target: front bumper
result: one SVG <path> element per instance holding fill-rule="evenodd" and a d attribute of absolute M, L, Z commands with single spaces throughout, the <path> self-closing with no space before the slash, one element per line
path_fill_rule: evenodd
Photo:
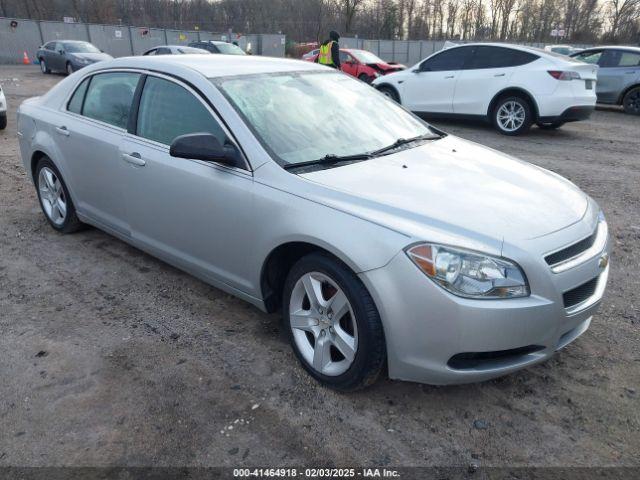
<path fill-rule="evenodd" d="M 504 300 L 476 300 L 461 298 L 448 293 L 425 276 L 409 259 L 404 252 L 400 252 L 387 266 L 359 274 L 376 302 L 384 325 L 387 347 L 389 374 L 390 378 L 433 384 L 451 384 L 475 382 L 497 377 L 546 360 L 586 331 L 599 305 L 607 282 L 609 267 L 602 268 L 599 255 L 572 269 L 560 274 L 553 274 L 543 259 L 522 266 L 529 277 L 532 293 L 530 297 Z M 572 311 L 564 306 L 563 293 L 597 276 L 597 289 L 584 307 Z"/>

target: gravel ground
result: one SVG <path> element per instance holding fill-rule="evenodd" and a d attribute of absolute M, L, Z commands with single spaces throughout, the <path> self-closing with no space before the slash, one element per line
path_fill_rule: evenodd
<path fill-rule="evenodd" d="M 0 137 L 0 465 L 29 466 L 71 465 L 254 466 L 318 465 L 459 466 L 638 466 L 640 462 L 640 275 L 640 120 L 611 109 L 597 111 L 589 121 L 571 124 L 554 133 L 533 128 L 528 135 L 516 138 L 500 136 L 487 126 L 470 123 L 433 122 L 444 130 L 514 155 L 566 176 L 598 201 L 608 217 L 615 250 L 607 296 L 589 331 L 548 362 L 491 382 L 464 386 L 436 387 L 381 379 L 374 387 L 356 394 L 339 394 L 316 385 L 298 366 L 276 315 L 268 315 L 157 260 L 94 228 L 69 236 L 58 235 L 47 224 L 38 206 L 35 192 L 21 166 L 15 132 L 15 108 L 25 98 L 43 93 L 63 77 L 41 75 L 36 67 L 0 67 L 0 80 L 10 103 L 10 124 Z"/>

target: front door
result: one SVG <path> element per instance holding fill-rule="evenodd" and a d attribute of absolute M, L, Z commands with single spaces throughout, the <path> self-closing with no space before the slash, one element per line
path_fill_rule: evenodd
<path fill-rule="evenodd" d="M 471 54 L 473 47 L 467 46 L 448 49 L 428 58 L 417 67 L 407 72 L 406 80 L 399 86 L 403 105 L 415 112 L 453 113 L 453 100 L 457 78 Z"/>
<path fill-rule="evenodd" d="M 126 168 L 126 194 L 128 217 L 133 237 L 141 246 L 164 259 L 204 278 L 221 281 L 246 293 L 254 288 L 249 281 L 251 268 L 247 261 L 254 237 L 256 221 L 253 217 L 253 178 L 249 170 L 226 167 L 215 163 L 171 157 L 168 148 L 175 138 L 188 133 L 205 132 L 214 134 L 222 144 L 229 143 L 230 139 L 213 112 L 200 100 L 195 92 L 174 80 L 158 76 L 147 76 L 141 96 L 135 134 L 128 135 L 121 148 L 121 160 Z"/>
<path fill-rule="evenodd" d="M 620 49 L 607 49 L 599 60 L 600 67 L 598 72 L 597 89 L 598 99 L 606 103 L 617 103 L 626 88 L 637 81 L 640 76 L 640 53 L 632 51 L 628 51 Z"/>

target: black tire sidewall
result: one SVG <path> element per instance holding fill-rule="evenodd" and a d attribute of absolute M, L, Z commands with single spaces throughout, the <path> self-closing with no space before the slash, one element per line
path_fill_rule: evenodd
<path fill-rule="evenodd" d="M 512 136 L 519 135 L 529 130 L 533 122 L 533 113 L 531 105 L 529 101 L 523 97 L 516 95 L 508 95 L 500 98 L 496 103 L 491 114 L 494 127 L 502 134 Z M 521 127 L 511 132 L 504 130 L 501 128 L 497 119 L 497 114 L 501 106 L 510 101 L 516 101 L 522 105 L 525 111 L 525 119 Z"/>
<path fill-rule="evenodd" d="M 363 73 L 358 76 L 358 79 L 368 84 L 369 84 L 372 82 L 372 78 L 368 75 L 364 73 Z"/>
<path fill-rule="evenodd" d="M 381 86 L 378 90 L 384 95 L 399 104 L 401 103 L 397 93 L 393 88 L 386 86 Z M 388 96 L 386 93 L 384 92 L 388 92 Z"/>
<path fill-rule="evenodd" d="M 640 93 L 640 87 L 634 87 L 626 93 L 624 97 L 622 102 L 625 113 L 632 115 L 640 115 L 640 110 L 635 111 L 627 108 L 627 102 L 630 96 L 631 95 L 635 93 Z"/>
<path fill-rule="evenodd" d="M 346 265 L 330 256 L 322 253 L 312 253 L 299 260 L 291 269 L 284 284 L 282 309 L 284 327 L 295 354 L 306 371 L 319 382 L 329 387 L 343 391 L 353 391 L 367 386 L 375 382 L 386 360 L 386 348 L 381 320 L 372 298 L 360 280 Z M 358 334 L 358 346 L 353 363 L 345 373 L 337 376 L 327 376 L 319 373 L 309 365 L 300 352 L 295 342 L 289 318 L 289 304 L 293 288 L 300 277 L 307 273 L 313 271 L 320 272 L 329 277 L 342 289 L 351 304 L 355 317 Z"/>
<path fill-rule="evenodd" d="M 41 70 L 43 74 L 47 74 L 51 71 L 48 68 L 44 59 L 40 59 L 40 64 Z"/>
<path fill-rule="evenodd" d="M 71 63 L 69 62 L 67 62 L 66 67 L 66 71 L 67 75 L 70 75 L 74 73 L 74 69 Z"/>
<path fill-rule="evenodd" d="M 7 116 L 5 112 L 4 114 L 0 114 L 0 130 L 4 130 L 6 127 L 8 122 L 7 121 Z"/>
<path fill-rule="evenodd" d="M 55 165 L 48 157 L 43 157 L 37 164 L 34 175 L 34 181 L 39 203 L 43 214 L 50 225 L 57 231 L 64 233 L 69 233 L 78 229 L 79 221 L 76 214 L 75 208 L 64 179 Z M 49 167 L 56 175 L 62 186 L 67 204 L 67 214 L 64 222 L 60 225 L 56 225 L 49 217 L 44 210 L 40 193 L 39 184 L 39 174 L 43 167 Z"/>

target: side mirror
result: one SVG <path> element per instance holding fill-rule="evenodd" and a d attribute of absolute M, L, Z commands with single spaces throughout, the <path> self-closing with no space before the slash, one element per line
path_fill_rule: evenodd
<path fill-rule="evenodd" d="M 57 52 L 61 55 L 64 55 L 65 51 L 62 49 L 61 49 Z"/>
<path fill-rule="evenodd" d="M 232 167 L 238 167 L 242 166 L 241 158 L 237 148 L 233 145 L 222 145 L 214 135 L 207 133 L 194 133 L 180 136 L 175 139 L 170 147 L 170 155 L 177 158 L 194 159 L 218 163 Z"/>

